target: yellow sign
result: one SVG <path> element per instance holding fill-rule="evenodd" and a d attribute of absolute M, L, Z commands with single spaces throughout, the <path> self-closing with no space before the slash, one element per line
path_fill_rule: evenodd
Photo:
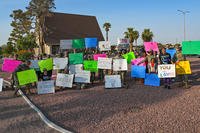
<path fill-rule="evenodd" d="M 188 61 L 181 61 L 177 63 L 176 66 L 176 72 L 178 75 L 191 74 L 192 72 L 191 73 L 190 62 Z"/>

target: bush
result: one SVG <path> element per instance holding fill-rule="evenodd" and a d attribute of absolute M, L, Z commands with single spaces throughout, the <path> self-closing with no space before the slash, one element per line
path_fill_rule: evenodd
<path fill-rule="evenodd" d="M 17 52 L 18 56 L 18 59 L 23 61 L 31 59 L 31 57 L 35 54 L 31 51 L 27 50 L 21 50 Z"/>

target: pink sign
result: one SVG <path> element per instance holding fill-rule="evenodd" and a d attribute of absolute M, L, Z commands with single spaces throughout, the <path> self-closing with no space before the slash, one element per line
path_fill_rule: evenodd
<path fill-rule="evenodd" d="M 159 51 L 158 48 L 157 42 L 144 42 L 145 50 L 147 51 L 151 51 L 151 50 L 159 52 L 157 51 Z"/>
<path fill-rule="evenodd" d="M 138 63 L 139 63 L 145 59 L 143 56 L 142 58 L 138 58 L 131 61 L 132 65 L 138 65 Z M 144 63 L 142 63 L 138 66 L 146 66 L 145 61 Z"/>
<path fill-rule="evenodd" d="M 17 60 L 9 59 L 4 59 L 3 66 L 2 67 L 2 71 L 7 72 L 12 72 L 10 73 L 14 72 L 14 71 L 22 62 Z"/>
<path fill-rule="evenodd" d="M 104 58 L 108 57 L 107 56 L 106 54 L 96 54 L 94 55 L 93 56 L 94 60 L 98 60 L 99 57 Z"/>

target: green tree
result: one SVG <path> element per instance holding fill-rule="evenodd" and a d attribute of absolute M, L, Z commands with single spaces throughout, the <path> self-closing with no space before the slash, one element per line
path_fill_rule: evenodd
<path fill-rule="evenodd" d="M 142 33 L 142 38 L 143 42 L 148 42 L 152 41 L 152 40 L 154 36 L 152 31 L 149 30 L 151 29 L 144 29 L 144 31 Z"/>
<path fill-rule="evenodd" d="M 47 30 L 44 24 L 46 15 L 47 16 L 49 16 L 51 11 L 53 11 L 54 8 L 55 10 L 55 5 L 54 0 L 32 0 L 29 2 L 29 6 L 27 8 L 28 11 L 30 11 L 33 17 L 33 22 L 35 26 L 34 28 L 35 34 L 36 35 L 38 39 L 41 52 L 44 53 L 44 43 L 45 45 L 44 38 L 44 33 L 46 33 L 48 29 Z"/>
<path fill-rule="evenodd" d="M 139 32 L 136 30 L 134 30 L 133 33 L 133 37 L 136 44 L 137 47 L 137 41 L 139 37 Z"/>
<path fill-rule="evenodd" d="M 21 10 L 22 9 L 17 9 L 19 10 L 14 10 L 12 14 L 10 16 L 13 20 L 10 25 L 14 28 L 13 29 L 8 40 L 8 43 L 12 45 L 16 48 L 17 48 L 17 41 L 23 37 L 24 36 L 30 33 L 31 29 L 32 29 L 32 25 L 31 25 L 32 23 L 31 16 L 30 12 Z"/>
<path fill-rule="evenodd" d="M 14 54 L 15 50 L 12 44 L 8 42 L 6 46 L 5 44 L 1 46 L 2 50 L 2 54 L 7 56 L 12 55 Z"/>
<path fill-rule="evenodd" d="M 103 28 L 105 29 L 106 33 L 106 41 L 108 41 L 108 33 L 111 27 L 111 24 L 107 22 L 103 24 Z"/>
<path fill-rule="evenodd" d="M 134 50 L 133 49 L 133 43 L 136 37 L 135 38 L 135 33 L 134 28 L 127 28 L 127 30 L 128 31 L 124 32 L 124 37 L 128 39 L 129 39 L 130 45 L 130 51 Z"/>

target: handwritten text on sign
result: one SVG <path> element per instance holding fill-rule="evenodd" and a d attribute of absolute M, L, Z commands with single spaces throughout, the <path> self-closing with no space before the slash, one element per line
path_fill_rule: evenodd
<path fill-rule="evenodd" d="M 120 88 L 121 86 L 121 80 L 120 75 L 106 75 L 105 78 L 105 88 Z"/>
<path fill-rule="evenodd" d="M 38 90 L 38 94 L 42 94 L 55 93 L 54 80 L 49 80 L 51 81 L 44 81 L 38 82 L 37 88 Z"/>
<path fill-rule="evenodd" d="M 98 68 L 101 69 L 112 69 L 112 58 L 98 58 Z"/>
<path fill-rule="evenodd" d="M 56 81 L 56 86 L 60 86 L 65 87 L 72 88 L 73 81 L 74 75 L 72 74 L 64 74 L 58 73 Z"/>
<path fill-rule="evenodd" d="M 76 74 L 75 75 L 75 82 L 78 83 L 90 83 L 90 71 L 84 71 L 80 72 Z"/>
<path fill-rule="evenodd" d="M 158 65 L 158 77 L 161 78 L 169 78 L 176 77 L 175 64 L 167 64 L 165 65 Z"/>

